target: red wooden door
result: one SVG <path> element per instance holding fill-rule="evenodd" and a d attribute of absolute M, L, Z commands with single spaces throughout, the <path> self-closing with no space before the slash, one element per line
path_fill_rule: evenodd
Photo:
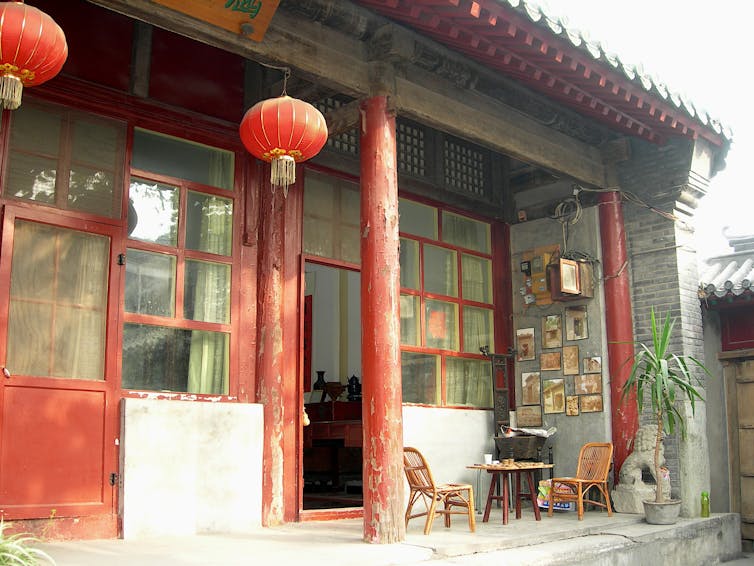
<path fill-rule="evenodd" d="M 0 364 L 4 371 L 0 380 L 0 516 L 9 519 L 62 517 L 114 516 L 117 486 L 111 486 L 111 474 L 117 472 L 117 399 L 114 381 L 116 366 L 112 356 L 116 325 L 120 273 L 113 244 L 117 228 L 102 224 L 70 219 L 59 213 L 7 206 L 3 219 L 0 258 Z"/>

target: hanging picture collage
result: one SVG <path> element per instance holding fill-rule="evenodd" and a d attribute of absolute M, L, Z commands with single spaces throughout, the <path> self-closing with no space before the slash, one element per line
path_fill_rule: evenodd
<path fill-rule="evenodd" d="M 565 307 L 564 314 L 550 314 L 541 318 L 541 350 L 537 356 L 537 329 L 533 327 L 516 329 L 516 359 L 522 369 L 521 376 L 521 403 L 516 411 L 517 427 L 539 427 L 543 425 L 543 414 L 564 413 L 568 416 L 576 416 L 582 413 L 603 412 L 602 369 L 601 356 L 580 354 L 579 344 L 571 344 L 588 338 L 588 322 L 586 306 Z"/>

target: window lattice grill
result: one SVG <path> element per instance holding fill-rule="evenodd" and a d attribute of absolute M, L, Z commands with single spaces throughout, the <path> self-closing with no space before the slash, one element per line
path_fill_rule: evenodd
<path fill-rule="evenodd" d="M 451 139 L 445 138 L 444 143 L 444 180 L 447 187 L 457 192 L 469 194 L 479 198 L 486 198 L 486 182 L 485 184 L 486 170 L 485 155 L 481 150 L 475 149 Z"/>
<path fill-rule="evenodd" d="M 422 177 L 426 174 L 425 153 L 425 144 L 424 131 L 419 127 L 399 121 L 397 124 L 397 153 L 398 169 L 400 172 Z"/>
<path fill-rule="evenodd" d="M 344 132 L 335 136 L 330 136 L 326 143 L 326 147 L 339 152 L 355 156 L 359 155 L 359 148 L 358 129 L 355 128 L 347 132 Z M 313 104 L 323 115 L 330 111 L 344 106 L 348 102 L 332 97 L 328 97 Z"/>

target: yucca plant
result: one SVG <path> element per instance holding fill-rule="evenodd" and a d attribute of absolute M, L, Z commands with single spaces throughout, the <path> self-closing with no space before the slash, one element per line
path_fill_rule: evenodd
<path fill-rule="evenodd" d="M 10 526 L 0 519 L 0 566 L 37 566 L 42 561 L 46 562 L 50 564 L 55 564 L 54 560 L 46 553 L 40 549 L 34 548 L 28 545 L 39 541 L 33 537 L 21 533 L 10 535 L 6 535 L 4 530 Z"/>
<path fill-rule="evenodd" d="M 685 439 L 686 427 L 684 416 L 678 409 L 677 402 L 689 400 L 692 416 L 695 412 L 695 402 L 703 398 L 695 386 L 701 383 L 689 370 L 690 365 L 700 367 L 706 374 L 711 375 L 707 368 L 698 360 L 693 357 L 676 355 L 668 350 L 676 319 L 667 314 L 659 327 L 653 307 L 651 313 L 651 325 L 652 345 L 639 343 L 640 349 L 634 356 L 630 375 L 622 389 L 622 396 L 624 400 L 634 391 L 640 415 L 643 411 L 645 390 L 651 403 L 651 407 L 657 426 L 657 434 L 654 453 L 654 469 L 656 481 L 655 503 L 664 503 L 665 499 L 660 478 L 660 449 L 664 434 L 671 435 L 678 428 Z"/>

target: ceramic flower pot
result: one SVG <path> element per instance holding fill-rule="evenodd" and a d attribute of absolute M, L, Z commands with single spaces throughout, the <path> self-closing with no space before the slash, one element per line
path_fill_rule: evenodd
<path fill-rule="evenodd" d="M 671 500 L 661 503 L 657 503 L 648 499 L 643 501 L 645 516 L 647 523 L 657 525 L 668 525 L 677 523 L 681 506 L 681 499 Z"/>

